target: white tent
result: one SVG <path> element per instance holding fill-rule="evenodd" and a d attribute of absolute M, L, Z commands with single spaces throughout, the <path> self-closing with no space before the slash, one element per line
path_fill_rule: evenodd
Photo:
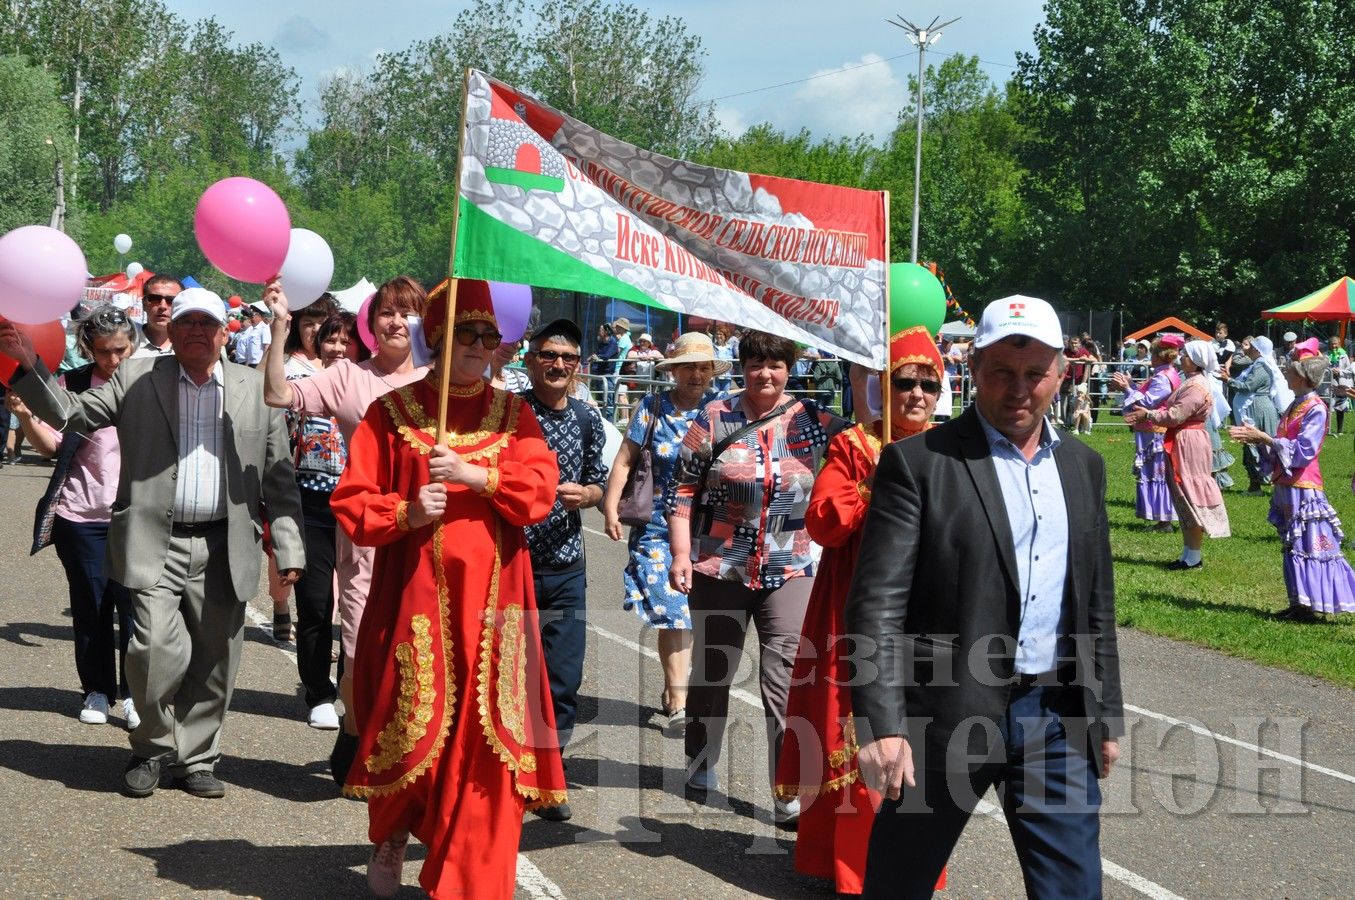
<path fill-rule="evenodd" d="M 342 309 L 357 315 L 364 300 L 376 290 L 376 286 L 363 276 L 358 282 L 346 289 L 332 292 L 338 303 Z"/>
<path fill-rule="evenodd" d="M 975 333 L 975 326 L 969 325 L 962 321 L 957 320 L 943 324 L 939 332 L 939 336 L 954 338 L 972 337 Z"/>

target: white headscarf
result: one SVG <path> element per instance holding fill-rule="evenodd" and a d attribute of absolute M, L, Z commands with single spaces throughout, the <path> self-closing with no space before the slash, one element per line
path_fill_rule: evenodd
<path fill-rule="evenodd" d="M 1261 364 L 1269 370 L 1271 375 L 1271 383 L 1269 394 L 1279 415 L 1283 415 L 1293 401 L 1294 397 L 1293 391 L 1289 388 L 1286 380 L 1279 368 L 1275 358 L 1273 342 L 1268 337 L 1258 336 L 1253 339 L 1253 345 L 1260 355 L 1255 364 Z"/>
<path fill-rule="evenodd" d="M 1207 375 L 1212 375 L 1216 373 L 1219 367 L 1216 353 L 1211 342 L 1195 340 L 1185 344 L 1184 352 L 1189 359 Z"/>

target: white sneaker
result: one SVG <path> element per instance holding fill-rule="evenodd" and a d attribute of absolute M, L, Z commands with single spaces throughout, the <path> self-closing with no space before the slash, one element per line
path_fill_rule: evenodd
<path fill-rule="evenodd" d="M 91 692 L 85 699 L 82 710 L 79 714 L 79 721 L 86 724 L 107 724 L 110 706 L 108 698 L 105 694 L 97 692 Z"/>
<path fill-rule="evenodd" d="M 684 708 L 680 708 L 670 713 L 663 730 L 665 735 L 669 737 L 680 737 L 684 735 L 686 727 L 689 721 Z"/>
<path fill-rule="evenodd" d="M 125 720 L 125 726 L 128 731 L 133 731 L 139 727 L 141 721 L 132 698 L 128 697 L 123 699 L 122 704 L 123 716 Z"/>
<path fill-rule="evenodd" d="M 708 792 L 718 790 L 719 781 L 717 772 L 709 766 L 705 768 L 699 768 L 689 773 L 686 780 L 687 787 L 697 791 L 704 791 Z"/>
<path fill-rule="evenodd" d="M 773 818 L 776 825 L 783 828 L 794 828 L 798 823 L 801 805 L 800 800 L 797 796 L 789 801 L 774 800 Z"/>
<path fill-rule="evenodd" d="M 408 837 L 397 839 L 390 839 L 374 847 L 367 868 L 367 879 L 370 891 L 377 897 L 392 898 L 396 896 L 402 884 L 402 869 Z"/>
<path fill-rule="evenodd" d="M 308 723 L 310 727 L 320 730 L 336 730 L 341 726 L 334 702 L 325 702 L 312 707 L 309 714 Z"/>

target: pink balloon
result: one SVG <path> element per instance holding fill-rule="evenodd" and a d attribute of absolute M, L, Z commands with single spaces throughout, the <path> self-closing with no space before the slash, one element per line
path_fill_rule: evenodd
<path fill-rule="evenodd" d="M 369 312 L 375 297 L 375 291 L 366 297 L 360 306 L 357 316 L 357 325 L 359 337 L 370 352 L 375 353 L 377 349 L 376 338 L 369 325 Z"/>
<path fill-rule="evenodd" d="M 82 298 L 88 276 L 85 257 L 77 244 L 64 233 L 46 226 L 32 225 L 14 229 L 0 238 L 0 315 L 19 323 L 38 324 L 54 321 L 70 311 Z"/>
<path fill-rule="evenodd" d="M 242 177 L 230 177 L 217 182 L 204 192 L 195 209 L 194 228 L 199 247 L 210 262 L 228 276 L 248 283 L 264 283 L 278 274 L 287 255 L 291 234 L 290 218 L 283 202 L 271 188 L 255 180 Z"/>
<path fill-rule="evenodd" d="M 529 320 L 532 306 L 532 294 L 530 286 L 519 284 L 490 281 L 489 285 L 491 301 L 500 331 L 505 341 L 513 342 L 522 338 Z"/>

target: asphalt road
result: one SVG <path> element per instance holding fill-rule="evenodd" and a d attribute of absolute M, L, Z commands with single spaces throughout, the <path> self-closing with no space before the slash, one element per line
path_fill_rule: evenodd
<path fill-rule="evenodd" d="M 229 786 L 225 800 L 200 800 L 164 788 L 148 800 L 129 800 L 116 792 L 128 745 L 118 719 L 105 726 L 80 725 L 64 576 L 53 551 L 27 556 L 32 510 L 47 480 L 47 467 L 25 464 L 0 469 L 0 520 L 8 521 L 0 567 L 0 889 L 4 896 L 118 897 L 237 896 L 276 898 L 365 896 L 366 818 L 362 803 L 341 799 L 325 768 L 332 735 L 307 728 L 292 654 L 271 640 L 267 598 L 256 598 L 217 773 Z M 1355 897 L 1355 692 L 1135 632 L 1121 632 L 1121 648 L 1132 729 L 1121 763 L 1107 785 L 1102 845 L 1108 897 Z M 793 872 L 791 836 L 770 826 L 764 738 L 751 659 L 742 668 L 724 774 L 728 801 L 694 808 L 681 797 L 681 744 L 658 731 L 659 672 L 652 638 L 618 602 L 625 547 L 588 533 L 591 630 L 580 723 L 567 757 L 574 819 L 562 825 L 527 816 L 519 859 L 518 898 L 702 897 L 825 897 L 829 887 Z M 951 861 L 949 897 L 1015 897 L 1024 893 L 1006 827 L 992 809 L 970 823 Z M 412 847 L 402 896 L 415 897 L 419 848 Z"/>

